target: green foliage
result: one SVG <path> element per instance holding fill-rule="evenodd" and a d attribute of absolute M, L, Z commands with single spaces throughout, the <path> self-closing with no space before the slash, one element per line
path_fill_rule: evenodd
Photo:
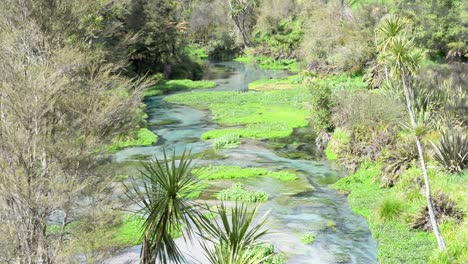
<path fill-rule="evenodd" d="M 115 138 L 112 144 L 108 147 L 108 151 L 111 152 L 115 152 L 119 150 L 127 147 L 140 146 L 148 146 L 152 145 L 157 142 L 158 138 L 158 136 L 153 133 L 153 132 L 146 128 L 140 128 L 137 132 L 130 136 L 130 138 L 126 137 L 122 138 Z"/>
<path fill-rule="evenodd" d="M 340 147 L 344 146 L 345 145 L 349 142 L 349 133 L 348 133 L 344 130 L 340 128 L 338 128 L 334 130 L 325 150 L 325 154 L 328 160 L 337 160 L 338 156 L 337 156 L 340 151 Z"/>
<path fill-rule="evenodd" d="M 304 234 L 301 238 L 301 241 L 305 244 L 311 244 L 315 242 L 316 236 L 312 233 L 308 233 Z"/>
<path fill-rule="evenodd" d="M 143 235 L 143 229 L 144 217 L 137 215 L 128 215 L 123 218 L 123 221 L 116 231 L 116 235 L 113 239 L 116 243 L 121 244 L 127 246 L 131 246 L 141 244 Z"/>
<path fill-rule="evenodd" d="M 266 259 L 261 263 L 266 264 L 284 264 L 285 262 L 284 258 L 282 254 L 275 253 L 275 249 L 273 245 L 268 243 L 263 243 L 251 249 L 253 255 L 259 255 Z"/>
<path fill-rule="evenodd" d="M 217 166 L 213 166 L 203 167 L 199 169 L 194 170 L 194 172 L 200 179 L 209 180 L 229 179 L 250 178 L 262 176 L 270 177 L 275 178 L 282 181 L 292 181 L 297 179 L 297 175 L 293 173 L 284 171 L 274 172 L 276 171 L 270 171 L 265 168 L 244 168 L 237 166 L 226 166 L 221 165 Z"/>
<path fill-rule="evenodd" d="M 379 217 L 382 221 L 386 221 L 394 219 L 398 217 L 403 211 L 405 206 L 403 202 L 394 198 L 388 198 L 390 199 L 385 199 L 379 206 L 377 210 L 378 215 Z"/>
<path fill-rule="evenodd" d="M 254 33 L 254 41 L 258 47 L 255 48 L 263 54 L 267 54 L 272 57 L 278 58 L 283 57 L 290 57 L 293 53 L 297 51 L 302 41 L 303 35 L 303 23 L 302 19 L 295 17 L 290 17 L 286 19 L 282 19 L 264 26 L 268 28 L 258 28 Z"/>
<path fill-rule="evenodd" d="M 438 60 L 442 59 L 447 56 L 450 50 L 450 43 L 458 42 L 466 39 L 467 31 L 462 14 L 466 14 L 466 2 L 458 0 L 437 0 L 428 2 L 421 0 L 412 1 L 408 0 L 397 1 L 398 12 L 411 18 L 414 24 L 415 31 L 412 33 L 415 37 L 416 44 L 420 47 L 426 49 L 431 59 Z M 466 54 L 461 55 L 466 57 Z"/>
<path fill-rule="evenodd" d="M 333 101 L 334 103 L 332 119 L 335 126 L 351 129 L 358 127 L 377 127 L 383 124 L 393 125 L 396 126 L 405 119 L 405 109 L 403 104 L 390 96 L 365 90 L 360 91 L 344 91 L 336 92 L 333 96 Z"/>
<path fill-rule="evenodd" d="M 261 69 L 272 70 L 288 70 L 293 72 L 297 72 L 299 70 L 298 68 L 298 64 L 296 59 L 277 59 L 267 56 L 252 56 L 254 57 L 247 56 L 243 56 L 234 59 L 235 61 L 247 63 L 252 63 L 258 65 Z"/>
<path fill-rule="evenodd" d="M 185 151 L 176 163 L 175 151 L 170 159 L 164 150 L 164 156 L 162 160 L 156 159 L 149 163 L 142 163 L 143 169 L 140 171 L 142 175 L 142 180 L 137 180 L 133 178 L 129 185 L 125 185 L 126 189 L 126 193 L 133 202 L 140 207 L 142 213 L 146 218 L 143 224 L 143 243 L 142 258 L 145 263 L 152 262 L 155 258 L 164 263 L 171 261 L 179 262 L 185 259 L 175 242 L 173 237 L 174 229 L 184 228 L 186 238 L 190 238 L 194 227 L 190 224 L 196 219 L 200 219 L 202 216 L 197 209 L 199 205 L 194 202 L 187 199 L 199 185 L 199 181 L 192 172 L 192 160 L 187 158 L 187 154 Z"/>
<path fill-rule="evenodd" d="M 450 173 L 458 173 L 462 171 L 468 167 L 468 139 L 465 132 L 461 131 L 451 130 L 447 130 L 440 135 L 440 140 L 438 145 L 433 144 L 435 152 L 434 158 L 444 169 Z"/>
<path fill-rule="evenodd" d="M 248 84 L 248 89 L 251 90 L 263 91 L 266 90 L 277 90 L 292 89 L 304 87 L 303 83 L 304 81 L 304 76 L 300 75 L 294 75 L 290 76 L 286 77 L 288 78 L 276 79 L 260 79 L 255 81 Z"/>
<path fill-rule="evenodd" d="M 189 56 L 196 59 L 200 59 L 205 60 L 203 59 L 208 59 L 207 49 L 198 45 L 189 45 L 184 48 Z"/>
<path fill-rule="evenodd" d="M 220 200 L 227 201 L 237 201 L 253 203 L 262 202 L 266 202 L 268 199 L 268 194 L 262 191 L 253 191 L 245 190 L 241 184 L 237 183 L 234 184 L 234 185 L 227 189 L 223 190 L 220 192 L 216 194 L 216 198 Z"/>
<path fill-rule="evenodd" d="M 220 149 L 235 148 L 239 146 L 241 142 L 240 141 L 240 136 L 236 134 L 227 134 L 223 136 L 215 139 L 214 142 L 214 148 L 216 149 Z"/>
<path fill-rule="evenodd" d="M 361 12 L 354 11 L 345 11 L 351 13 L 352 19 L 345 17 L 340 19 L 338 15 L 341 11 L 339 5 L 328 5 L 324 3 L 317 3 L 313 6 L 313 10 L 309 15 L 304 31 L 304 40 L 301 44 L 301 51 L 310 67 L 314 70 L 320 72 L 348 72 L 354 74 L 362 72 L 367 62 L 372 58 L 373 48 L 372 42 L 373 38 L 372 26 L 379 18 L 384 11 L 370 8 Z M 374 16 L 368 16 L 370 12 Z"/>
<path fill-rule="evenodd" d="M 216 87 L 216 83 L 212 81 L 208 81 L 204 80 L 200 81 L 195 81 L 187 79 L 180 80 L 175 80 L 163 81 L 151 87 L 145 91 L 145 96 L 151 96 L 158 95 L 166 93 L 173 91 L 183 90 L 198 89 L 203 89 L 212 88 Z"/>
<path fill-rule="evenodd" d="M 239 128 L 229 128 L 210 131 L 202 135 L 202 139 L 212 139 L 221 137 L 227 134 L 236 134 L 241 137 L 260 138 L 270 138 L 287 137 L 292 133 L 294 128 L 307 126 L 309 111 L 304 108 L 304 104 L 309 95 L 307 90 L 299 89 L 294 90 L 272 91 L 259 93 L 249 92 L 245 93 L 231 92 L 206 92 L 188 93 L 172 95 L 164 99 L 169 102 L 187 104 L 194 107 L 210 109 L 214 115 L 213 120 L 223 125 L 246 125 L 245 127 Z"/>
<path fill-rule="evenodd" d="M 332 95 L 330 87 L 327 85 L 322 85 L 318 84 L 320 85 L 315 85 L 310 88 L 312 96 L 311 97 L 311 101 L 312 111 L 311 109 L 312 117 L 312 122 L 316 130 L 320 132 L 322 131 L 331 132 L 334 128 L 331 118 L 331 114 L 332 114 L 331 110 L 332 106 L 331 95 Z"/>
<path fill-rule="evenodd" d="M 257 206 L 251 209 L 244 204 L 236 203 L 233 208 L 227 208 L 223 202 L 222 204 L 217 206 L 216 212 L 220 217 L 220 221 L 212 221 L 209 219 L 204 219 L 201 223 L 202 229 L 206 234 L 203 236 L 208 240 L 202 246 L 211 264 L 239 264 L 243 263 L 256 264 L 265 263 L 271 256 L 266 251 L 254 250 L 263 244 L 259 240 L 268 233 L 264 227 L 266 223 L 266 218 L 264 217 L 258 221 L 254 221 L 257 210 Z"/>

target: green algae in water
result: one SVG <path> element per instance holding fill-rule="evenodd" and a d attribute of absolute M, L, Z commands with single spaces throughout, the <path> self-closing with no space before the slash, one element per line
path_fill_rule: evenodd
<path fill-rule="evenodd" d="M 222 191 L 215 195 L 217 199 L 227 201 L 237 201 L 253 203 L 262 202 L 266 202 L 268 199 L 268 195 L 266 192 L 260 191 L 252 191 L 244 189 L 243 185 L 238 183 L 236 183 L 231 187 Z"/>

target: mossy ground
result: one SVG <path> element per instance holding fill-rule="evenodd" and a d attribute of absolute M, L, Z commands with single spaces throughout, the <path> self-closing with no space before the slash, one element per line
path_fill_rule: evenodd
<path fill-rule="evenodd" d="M 130 135 L 130 136 L 119 138 L 114 139 L 113 143 L 108 147 L 108 151 L 112 153 L 124 148 L 138 146 L 148 146 L 152 145 L 156 143 L 158 139 L 158 136 L 153 133 L 153 132 L 146 128 L 140 128 L 140 129 Z"/>
<path fill-rule="evenodd" d="M 167 101 L 173 103 L 185 104 L 200 109 L 209 109 L 213 114 L 213 121 L 225 126 L 244 125 L 244 127 L 233 127 L 209 131 L 202 135 L 202 139 L 213 139 L 222 137 L 228 134 L 236 134 L 243 138 L 253 138 L 262 139 L 286 137 L 292 134 L 294 128 L 303 127 L 308 126 L 308 118 L 310 114 L 305 105 L 311 93 L 306 89 L 295 89 L 291 90 L 240 93 L 238 92 L 207 92 L 187 93 L 172 95 L 164 99 Z"/>
<path fill-rule="evenodd" d="M 187 90 L 194 89 L 203 89 L 212 88 L 216 87 L 216 83 L 212 81 L 200 80 L 202 81 L 195 81 L 187 79 L 183 79 L 179 80 L 174 80 L 162 81 L 146 90 L 144 93 L 145 96 L 152 96 L 164 94 L 173 91 Z"/>

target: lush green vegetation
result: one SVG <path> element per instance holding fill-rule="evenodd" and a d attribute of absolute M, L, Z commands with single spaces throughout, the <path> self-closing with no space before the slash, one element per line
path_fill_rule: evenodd
<path fill-rule="evenodd" d="M 250 92 L 246 93 L 230 92 L 204 92 L 177 94 L 165 98 L 166 101 L 174 103 L 187 104 L 193 107 L 211 110 L 214 116 L 212 120 L 223 125 L 246 125 L 245 127 L 239 128 L 229 128 L 210 131 L 202 135 L 202 139 L 213 139 L 222 137 L 228 134 L 236 134 L 244 138 L 273 138 L 286 137 L 290 135 L 294 128 L 307 126 L 309 113 L 304 105 L 309 95 L 308 90 L 304 89 L 294 89 L 296 90 L 276 91 L 271 91 L 259 93 Z"/>
<path fill-rule="evenodd" d="M 132 132 L 130 136 L 124 136 L 114 139 L 113 143 L 108 147 L 108 151 L 113 152 L 115 152 L 119 150 L 127 147 L 140 146 L 148 146 L 152 145 L 156 143 L 158 139 L 158 136 L 153 133 L 153 132 L 146 128 L 140 128 L 139 130 L 133 133 Z"/>
<path fill-rule="evenodd" d="M 196 170 L 194 172 L 200 179 L 209 180 L 235 179 L 250 178 L 263 176 L 267 177 L 271 177 L 283 181 L 292 181 L 297 179 L 297 175 L 293 173 L 285 171 L 271 171 L 267 169 L 263 168 L 244 168 L 237 166 L 213 166 L 203 167 Z"/>
<path fill-rule="evenodd" d="M 170 92 L 175 91 L 190 89 L 202 89 L 213 88 L 217 85 L 215 82 L 202 80 L 203 81 L 195 81 L 187 79 L 183 79 L 179 80 L 173 80 L 161 81 L 157 84 L 148 88 L 145 92 L 145 96 L 153 96 L 163 94 Z"/>
<path fill-rule="evenodd" d="M 266 202 L 268 199 L 268 194 L 262 191 L 252 191 L 244 189 L 243 185 L 238 183 L 236 183 L 229 188 L 221 191 L 215 195 L 217 199 L 227 201 L 236 201 L 253 203 L 262 202 Z"/>
<path fill-rule="evenodd" d="M 265 56 L 252 56 L 254 57 L 246 56 L 242 56 L 240 57 L 234 59 L 234 60 L 239 62 L 248 63 L 252 63 L 259 66 L 261 69 L 272 70 L 288 70 L 293 72 L 297 72 L 298 70 L 298 65 L 296 59 L 275 59 L 271 57 Z"/>
<path fill-rule="evenodd" d="M 248 89 L 251 90 L 263 91 L 266 90 L 281 90 L 299 88 L 304 86 L 303 81 L 304 83 L 304 76 L 298 75 L 293 75 L 286 78 L 278 79 L 260 79 L 255 81 L 248 84 Z"/>

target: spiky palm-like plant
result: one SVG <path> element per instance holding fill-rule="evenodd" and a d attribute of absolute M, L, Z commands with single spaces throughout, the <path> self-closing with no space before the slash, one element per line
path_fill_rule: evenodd
<path fill-rule="evenodd" d="M 409 20 L 395 15 L 392 15 L 383 21 L 377 30 L 377 46 L 379 53 L 379 57 L 388 68 L 388 74 L 390 78 L 399 83 L 402 88 L 408 112 L 410 119 L 411 127 L 414 132 L 418 154 L 424 178 L 427 204 L 430 218 L 434 233 L 440 250 L 446 250 L 446 244 L 439 230 L 432 202 L 429 180 L 424 155 L 424 150 L 420 139 L 422 128 L 418 123 L 415 115 L 413 99 L 411 96 L 411 82 L 419 67 L 419 63 L 421 59 L 422 55 L 415 47 L 413 40 L 410 36 L 409 27 Z"/>
<path fill-rule="evenodd" d="M 265 217 L 254 224 L 254 219 L 257 212 L 257 207 L 250 208 L 242 203 L 237 203 L 231 208 L 226 208 L 226 205 L 223 203 L 217 206 L 217 213 L 219 216 L 219 221 L 208 220 L 208 219 L 202 221 L 202 230 L 201 235 L 204 239 L 202 246 L 208 259 L 211 264 L 258 264 L 263 263 L 271 256 L 261 251 L 255 250 L 262 243 L 258 240 L 268 232 L 264 227 L 266 221 Z"/>
<path fill-rule="evenodd" d="M 146 264 L 151 263 L 155 263 L 156 259 L 161 263 L 180 263 L 184 261 L 184 257 L 175 243 L 174 239 L 171 235 L 171 230 L 182 227 L 184 239 L 192 239 L 194 224 L 201 218 L 200 209 L 200 205 L 186 198 L 198 184 L 198 180 L 196 176 L 191 173 L 192 169 L 192 160 L 188 158 L 190 153 L 185 151 L 177 161 L 175 151 L 170 159 L 164 150 L 163 160 L 155 159 L 148 163 L 143 163 L 143 169 L 140 170 L 143 179 L 133 179 L 129 187 L 127 185 L 127 193 L 131 200 L 141 208 L 141 214 L 146 217 L 142 227 L 143 231 L 143 243 L 141 253 L 141 263 Z"/>
<path fill-rule="evenodd" d="M 439 144 L 432 143 L 435 151 L 435 160 L 446 170 L 450 173 L 457 173 L 462 171 L 468 167 L 468 139 L 464 133 L 459 131 L 453 130 L 443 132 L 440 138 Z"/>

